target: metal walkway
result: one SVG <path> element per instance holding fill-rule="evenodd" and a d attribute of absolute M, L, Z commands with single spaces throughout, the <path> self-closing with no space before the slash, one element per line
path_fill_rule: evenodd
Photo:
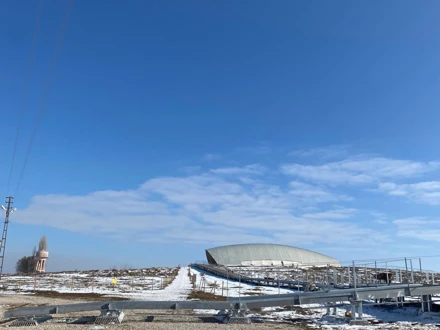
<path fill-rule="evenodd" d="M 312 282 L 282 280 L 262 278 L 254 278 L 246 276 L 241 275 L 231 271 L 225 270 L 216 266 L 207 265 L 201 264 L 191 264 L 190 267 L 196 269 L 207 272 L 222 278 L 243 283 L 262 286 L 268 286 L 284 288 L 290 289 L 301 290 Z M 328 286 L 319 283 L 313 283 L 319 288 L 323 288 Z"/>
<path fill-rule="evenodd" d="M 311 283 L 320 290 L 359 288 L 366 288 L 385 287 L 390 286 L 386 283 L 374 282 L 360 283 L 361 282 L 345 284 L 336 284 L 337 280 L 333 275 L 327 274 L 327 283 L 322 283 L 315 281 L 298 281 L 261 278 L 245 276 L 236 273 L 230 270 L 217 266 L 202 264 L 191 264 L 190 267 L 219 277 L 233 281 L 254 285 L 261 286 L 277 287 L 287 289 L 301 291 L 305 290 Z M 408 285 L 405 283 L 400 283 L 400 285 Z M 396 283 L 391 285 L 397 285 Z"/>
<path fill-rule="evenodd" d="M 17 317 L 29 317 L 56 314 L 93 311 L 98 310 L 105 314 L 109 311 L 117 311 L 143 309 L 153 309 L 157 310 L 166 309 L 175 309 L 190 310 L 205 309 L 239 311 L 245 311 L 251 308 L 257 308 L 278 306 L 310 304 L 315 303 L 360 302 L 364 300 L 432 295 L 440 293 L 440 285 L 399 284 L 372 288 L 363 288 L 335 289 L 326 291 L 306 292 L 301 292 L 289 294 L 246 297 L 240 298 L 231 298 L 226 301 L 125 301 L 97 302 L 74 304 L 24 308 L 5 311 L 2 317 L 6 319 Z"/>

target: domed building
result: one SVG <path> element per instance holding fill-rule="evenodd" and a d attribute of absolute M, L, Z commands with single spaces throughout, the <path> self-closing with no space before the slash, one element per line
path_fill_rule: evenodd
<path fill-rule="evenodd" d="M 292 266 L 296 265 L 303 266 L 323 266 L 327 265 L 336 266 L 340 266 L 339 261 L 333 258 L 320 253 L 296 247 L 274 244 L 237 244 L 217 247 L 206 250 L 206 254 L 208 263 L 214 265 L 233 266 L 237 266 L 241 265 L 246 266 Z"/>

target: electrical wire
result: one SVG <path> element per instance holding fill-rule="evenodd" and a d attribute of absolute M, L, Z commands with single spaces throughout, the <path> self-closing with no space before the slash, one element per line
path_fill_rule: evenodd
<path fill-rule="evenodd" d="M 6 194 L 7 196 L 9 193 L 10 187 L 14 166 L 20 132 L 23 119 L 24 111 L 24 106 L 27 98 L 27 94 L 30 78 L 30 74 L 32 69 L 33 63 L 33 59 L 38 35 L 40 18 L 41 18 L 41 13 L 43 4 L 43 0 L 40 0 L 37 14 L 37 18 L 35 26 L 32 44 L 31 49 L 26 77 L 24 90 L 19 110 L 19 119 L 16 131 L 15 139 L 13 147 L 12 159 L 11 162 Z"/>
<path fill-rule="evenodd" d="M 21 171 L 14 196 L 16 196 L 21 186 L 23 179 L 24 174 L 29 160 L 29 158 L 33 145 L 39 126 L 44 110 L 47 100 L 48 93 L 50 89 L 51 84 L 52 76 L 55 70 L 60 51 L 62 46 L 67 28 L 72 10 L 74 5 L 74 0 L 71 0 L 68 8 L 65 15 L 63 23 L 60 28 L 60 32 L 58 42 L 54 52 L 45 87 L 43 94 L 43 98 L 38 111 L 35 121 L 33 129 L 27 149 L 25 155 L 24 163 Z"/>

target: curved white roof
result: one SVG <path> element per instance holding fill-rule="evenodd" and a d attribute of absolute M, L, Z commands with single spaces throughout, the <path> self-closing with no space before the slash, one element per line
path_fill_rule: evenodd
<path fill-rule="evenodd" d="M 290 246 L 274 244 L 238 244 L 212 248 L 205 251 L 209 264 L 230 265 L 287 265 L 300 264 L 311 265 L 325 265 L 329 264 L 335 266 L 339 265 L 339 261 L 323 254 L 300 248 Z"/>

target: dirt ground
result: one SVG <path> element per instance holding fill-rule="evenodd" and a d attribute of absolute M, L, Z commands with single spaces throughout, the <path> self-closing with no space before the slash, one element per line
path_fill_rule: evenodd
<path fill-rule="evenodd" d="M 127 329 L 150 329 L 167 330 L 176 329 L 189 330 L 204 329 L 208 330 L 220 327 L 226 327 L 231 330 L 242 329 L 259 329 L 263 330 L 292 329 L 305 329 L 302 327 L 298 327 L 286 324 L 254 324 L 247 325 L 229 324 L 227 325 L 221 324 L 209 315 L 198 315 L 191 311 L 134 311 L 126 310 L 124 319 L 122 324 L 114 325 L 75 324 L 67 324 L 81 318 L 92 321 L 94 316 L 100 315 L 98 311 L 67 314 L 61 314 L 53 315 L 53 319 L 45 322 L 37 327 L 42 330 L 75 329 L 99 330 L 117 328 L 118 330 Z M 25 307 L 43 306 L 87 302 L 93 300 L 97 301 L 112 300 L 112 298 L 99 296 L 90 297 L 86 295 L 59 294 L 55 297 L 40 295 L 0 295 L 0 314 L 7 310 Z M 12 319 L 6 320 L 0 320 L 0 327 L 8 327 L 13 320 Z M 13 327 L 16 329 L 30 329 L 30 327 Z"/>

